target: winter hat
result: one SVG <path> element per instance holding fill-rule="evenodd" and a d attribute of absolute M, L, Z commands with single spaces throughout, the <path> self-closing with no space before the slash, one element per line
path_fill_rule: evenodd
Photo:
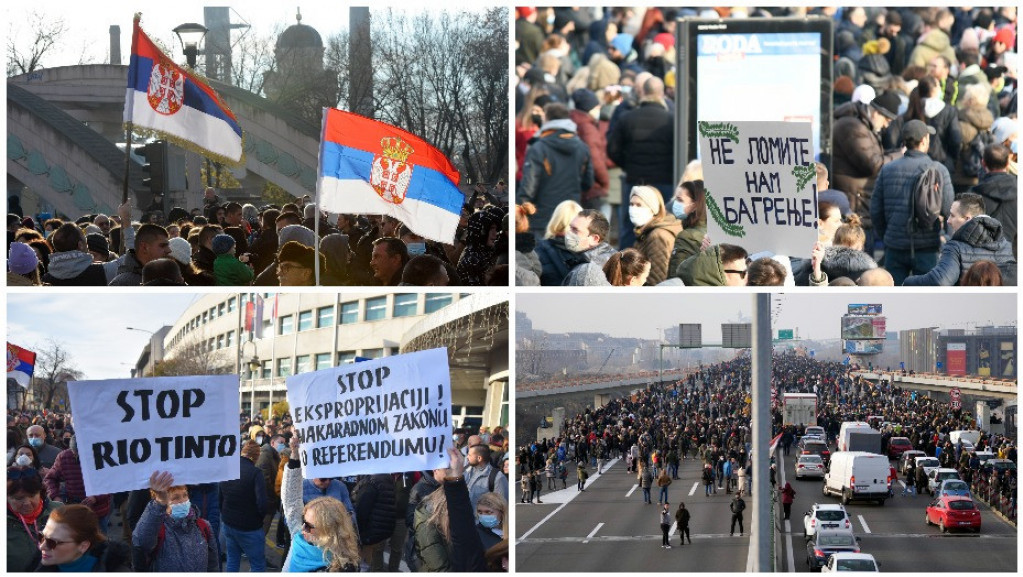
<path fill-rule="evenodd" d="M 675 38 L 672 34 L 665 32 L 657 34 L 653 39 L 653 42 L 658 43 L 662 45 L 667 49 L 674 47 L 675 43 Z"/>
<path fill-rule="evenodd" d="M 588 112 L 600 104 L 595 94 L 591 91 L 584 88 L 576 89 L 572 94 L 571 97 L 576 109 L 581 111 Z"/>
<path fill-rule="evenodd" d="M 279 251 L 277 258 L 278 262 L 294 262 L 305 268 L 313 270 L 315 266 L 315 253 L 312 248 L 301 244 L 295 241 L 290 241 L 283 246 Z M 321 259 L 321 268 L 325 265 Z"/>
<path fill-rule="evenodd" d="M 853 80 L 849 76 L 841 75 L 834 81 L 834 92 L 843 95 L 849 95 L 853 93 L 855 86 Z"/>
<path fill-rule="evenodd" d="M 650 210 L 656 216 L 660 210 L 661 204 L 658 203 L 658 198 L 660 198 L 660 192 L 656 189 L 650 186 L 636 186 L 631 189 L 630 198 L 635 197 L 641 200 Z"/>
<path fill-rule="evenodd" d="M 214 253 L 218 255 L 227 254 L 235 246 L 235 241 L 233 237 L 227 234 L 217 234 L 212 241 L 212 249 Z"/>
<path fill-rule="evenodd" d="M 190 244 L 186 239 L 179 237 L 169 239 L 169 244 L 171 252 L 171 257 L 179 263 L 187 266 L 191 264 L 191 257 L 192 249 Z M 216 240 L 215 236 L 214 243 Z"/>
<path fill-rule="evenodd" d="M 295 224 L 283 227 L 278 234 L 279 247 L 283 247 L 288 241 L 295 241 L 308 247 L 313 247 L 315 244 L 315 232 L 307 227 Z"/>
<path fill-rule="evenodd" d="M 33 218 L 29 216 L 27 216 L 22 219 L 21 224 L 23 228 L 27 228 L 35 230 L 35 224 Z"/>
<path fill-rule="evenodd" d="M 101 253 L 105 255 L 109 253 L 109 243 L 107 239 L 103 234 L 94 233 L 86 235 L 86 241 L 89 252 L 90 251 Z"/>
<path fill-rule="evenodd" d="M 998 29 L 998 30 L 993 38 L 992 42 L 1000 42 L 1010 49 L 1015 45 L 1015 34 L 1010 25 L 1006 25 Z"/>
<path fill-rule="evenodd" d="M 879 112 L 887 118 L 893 121 L 898 115 L 898 110 L 901 102 L 897 94 L 893 91 L 887 91 L 876 97 L 870 102 L 870 106 Z"/>
<path fill-rule="evenodd" d="M 518 14 L 518 17 L 524 19 L 536 13 L 536 7 L 517 7 L 516 10 Z"/>
<path fill-rule="evenodd" d="M 94 224 L 88 224 L 84 229 L 85 235 L 98 234 L 103 235 L 103 232 L 101 228 Z"/>
<path fill-rule="evenodd" d="M 610 44 L 623 55 L 628 55 L 632 48 L 634 38 L 631 34 L 620 33 L 613 38 Z"/>
<path fill-rule="evenodd" d="M 33 272 L 37 267 L 39 262 L 38 257 L 34 249 L 27 244 L 20 242 L 11 242 L 8 264 L 10 272 L 23 275 Z"/>
<path fill-rule="evenodd" d="M 852 94 L 851 100 L 854 102 L 860 102 L 864 104 L 868 104 L 873 101 L 876 95 L 875 89 L 871 86 L 866 84 L 861 85 L 856 87 Z"/>

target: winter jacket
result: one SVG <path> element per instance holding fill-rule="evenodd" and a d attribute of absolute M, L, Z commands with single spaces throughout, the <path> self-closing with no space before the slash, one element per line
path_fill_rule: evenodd
<path fill-rule="evenodd" d="M 939 170 L 942 186 L 942 203 L 941 216 L 947 219 L 953 199 L 953 189 L 948 171 L 943 164 L 933 162 L 926 153 L 910 149 L 903 158 L 884 166 L 878 176 L 870 206 L 870 211 L 877 236 L 882 239 L 886 247 L 902 250 L 910 250 L 911 246 L 916 250 L 937 251 L 940 244 L 938 226 L 929 231 L 918 231 L 910 238 L 909 226 L 911 197 L 916 181 L 926 168 L 933 165 Z"/>
<path fill-rule="evenodd" d="M 679 265 L 676 274 L 683 281 L 686 286 L 726 286 L 726 279 L 720 257 L 720 247 L 715 245 L 682 261 Z"/>
<path fill-rule="evenodd" d="M 835 109 L 835 119 L 832 130 L 833 142 L 831 181 L 832 187 L 843 192 L 848 196 L 851 210 L 860 216 L 863 228 L 871 228 L 870 207 L 873 181 L 886 161 L 880 138 L 871 128 L 869 106 L 859 103 L 850 103 Z"/>
<path fill-rule="evenodd" d="M 676 276 L 676 272 L 680 263 L 693 255 L 697 254 L 700 250 L 701 245 L 706 234 L 706 224 L 702 226 L 685 228 L 676 235 L 669 260 L 667 272 L 668 277 Z"/>
<path fill-rule="evenodd" d="M 644 489 L 650 489 L 653 483 L 653 477 L 651 471 L 649 467 L 644 467 L 638 477 L 640 487 Z"/>
<path fill-rule="evenodd" d="M 166 507 L 153 500 L 147 506 L 132 534 L 132 545 L 141 549 L 148 555 L 154 555 L 151 569 L 155 572 L 219 572 L 218 546 L 214 538 L 207 540 L 199 526 L 199 511 L 193 506 L 187 516 L 182 519 L 175 519 L 166 514 Z M 164 538 L 157 552 L 158 536 L 161 527 L 164 527 Z"/>
<path fill-rule="evenodd" d="M 260 471 L 266 484 L 266 493 L 271 509 L 275 508 L 277 500 L 275 491 L 277 472 L 280 467 L 281 457 L 274 447 L 270 446 L 269 441 L 260 448 L 260 454 L 255 465 Z"/>
<path fill-rule="evenodd" d="M 926 118 L 924 122 L 935 129 L 936 133 L 931 139 L 928 154 L 932 159 L 944 164 L 951 174 L 955 173 L 959 153 L 964 142 L 956 109 L 942 103 L 942 108 L 932 116 Z M 902 128 L 908 120 L 905 116 L 900 116 L 891 123 L 886 131 L 888 144 L 895 148 L 901 148 L 903 144 Z"/>
<path fill-rule="evenodd" d="M 1002 234 L 1012 244 L 1014 255 L 1017 244 L 1017 176 L 1004 172 L 990 172 L 983 175 L 977 185 L 970 190 L 982 196 L 985 202 L 985 213 L 998 221 L 1002 226 Z"/>
<path fill-rule="evenodd" d="M 518 196 L 518 203 L 531 202 L 536 206 L 537 212 L 530 220 L 530 228 L 538 237 L 542 235 L 557 205 L 566 200 L 580 202 L 584 191 L 590 190 L 594 181 L 594 169 L 588 146 L 577 137 L 575 124 L 567 119 L 548 121 L 541 128 L 540 135 L 527 149 Z"/>
<path fill-rule="evenodd" d="M 251 262 L 255 271 L 263 271 L 268 266 L 274 262 L 276 254 L 279 248 L 277 233 L 275 228 L 269 229 L 261 229 L 254 235 L 255 237 L 249 248 L 249 252 L 253 255 Z"/>
<path fill-rule="evenodd" d="M 56 509 L 62 507 L 63 503 L 48 499 L 42 495 L 43 505 L 42 510 L 34 525 L 29 525 L 30 530 L 35 531 L 34 536 L 27 533 L 25 527 L 19 517 L 8 506 L 7 511 L 7 573 L 26 572 L 34 570 L 38 563 L 39 555 L 38 544 L 36 537 L 45 526 L 51 512 Z"/>
<path fill-rule="evenodd" d="M 49 263 L 46 274 L 41 278 L 43 282 L 53 286 L 104 286 L 108 284 L 103 264 L 93 262 L 93 256 L 89 253 L 76 250 L 64 252 L 56 252 L 50 255 Z"/>
<path fill-rule="evenodd" d="M 395 498 L 393 482 L 390 475 L 384 474 L 362 476 L 354 490 L 354 502 L 360 537 L 360 544 L 365 545 L 371 545 L 382 542 L 390 537 L 394 530 L 396 521 L 394 508 Z"/>
<path fill-rule="evenodd" d="M 516 233 L 516 273 L 515 282 L 516 286 L 540 286 L 540 276 L 543 269 L 538 256 L 535 251 L 536 243 L 536 238 L 532 233 L 527 232 L 523 233 Z"/>
<path fill-rule="evenodd" d="M 939 55 L 945 56 L 948 62 L 955 63 L 959 61 L 953 48 L 948 34 L 939 28 L 935 27 L 922 36 L 912 51 L 907 66 L 918 66 L 922 68 L 926 68 L 929 62 L 935 57 Z"/>
<path fill-rule="evenodd" d="M 140 286 L 142 283 L 142 270 L 143 266 L 137 258 L 134 248 L 125 253 L 118 261 L 117 275 L 110 281 L 109 286 Z"/>
<path fill-rule="evenodd" d="M 214 262 L 214 274 L 218 286 L 245 286 L 250 284 L 255 276 L 252 269 L 233 255 L 229 254 L 222 254 L 217 256 Z"/>
<path fill-rule="evenodd" d="M 675 519 L 677 523 L 679 530 L 689 527 L 688 526 L 690 518 L 690 513 L 688 509 L 677 509 L 675 515 Z"/>
<path fill-rule="evenodd" d="M 587 190 L 583 191 L 582 200 L 586 201 L 607 196 L 609 186 L 608 163 L 606 151 L 607 145 L 605 132 L 601 131 L 596 120 L 584 111 L 573 109 L 570 113 L 570 120 L 576 124 L 578 137 L 586 144 L 590 152 L 594 172 L 593 185 Z"/>
<path fill-rule="evenodd" d="M 457 272 L 464 286 L 484 286 L 486 282 L 486 274 L 496 261 L 495 248 L 486 244 L 491 225 L 500 226 L 500 222 L 494 219 L 494 214 L 487 210 L 481 210 L 471 214 L 468 220 L 466 239 L 466 246 L 461 254 L 457 264 Z"/>
<path fill-rule="evenodd" d="M 941 249 L 938 262 L 934 268 L 922 275 L 911 276 L 905 279 L 904 286 L 956 286 L 963 274 L 974 264 L 982 260 L 992 261 L 999 267 L 1003 277 L 1003 286 L 1016 286 L 1016 260 L 1012 253 L 1011 244 L 1002 236 L 1001 225 L 997 220 L 985 215 L 980 215 L 972 218 L 961 226 Z"/>
<path fill-rule="evenodd" d="M 609 284 L 603 270 L 605 264 L 617 251 L 606 242 L 602 242 L 596 246 L 586 251 L 575 253 L 573 259 L 569 261 L 569 265 L 574 265 L 563 281 L 563 286 L 608 286 Z"/>
<path fill-rule="evenodd" d="M 476 504 L 480 497 L 487 492 L 491 492 L 490 485 L 490 473 L 496 469 L 491 464 L 487 463 L 482 469 L 475 467 L 467 467 L 464 474 L 466 484 L 468 488 L 473 509 L 475 511 Z M 506 477 L 498 471 L 494 478 L 494 483 L 492 492 L 499 494 L 507 500 L 509 493 L 508 481 Z"/>
<path fill-rule="evenodd" d="M 214 265 L 217 255 L 210 249 L 205 246 L 199 246 L 198 250 L 193 256 L 192 261 L 199 270 L 214 275 Z M 277 256 L 275 252 L 274 257 Z"/>
<path fill-rule="evenodd" d="M 561 286 L 577 259 L 577 255 L 565 247 L 563 235 L 541 240 L 536 246 L 536 254 L 541 265 L 540 282 L 542 286 Z"/>
<path fill-rule="evenodd" d="M 651 101 L 643 101 L 637 107 L 623 115 L 618 121 L 614 123 L 608 136 L 607 151 L 610 159 L 625 171 L 627 184 L 638 184 L 665 185 L 673 182 L 674 126 L 673 115 L 669 108 L 662 103 Z"/>
<path fill-rule="evenodd" d="M 52 467 L 43 479 L 47 497 L 51 500 L 58 501 L 67 504 L 79 504 L 86 496 L 79 458 L 71 449 L 66 449 L 59 454 Z M 111 495 L 106 495 L 92 496 L 94 503 L 90 507 L 97 516 L 101 518 L 109 514 L 111 506 Z"/>
<path fill-rule="evenodd" d="M 655 285 L 665 280 L 668 275 L 668 267 L 676 236 L 682 232 L 682 225 L 673 214 L 666 214 L 661 218 L 656 218 L 642 227 L 635 228 L 636 242 L 633 248 L 639 250 L 650 262 L 651 268 L 646 284 L 650 286 Z"/>
<path fill-rule="evenodd" d="M 250 459 L 240 456 L 240 475 L 238 479 L 220 482 L 220 507 L 222 523 L 236 530 L 243 531 L 251 531 L 262 529 L 264 516 L 267 510 L 267 503 L 266 482 L 260 471 Z"/>
<path fill-rule="evenodd" d="M 412 535 L 414 551 L 414 562 L 420 572 L 447 572 L 452 571 L 451 566 L 452 549 L 451 545 L 436 526 L 428 521 L 432 511 L 428 502 L 422 501 L 417 506 L 414 512 Z"/>
<path fill-rule="evenodd" d="M 837 245 L 827 247 L 821 263 L 821 271 L 833 280 L 844 276 L 855 282 L 863 272 L 877 268 L 877 263 L 863 251 L 848 247 Z"/>

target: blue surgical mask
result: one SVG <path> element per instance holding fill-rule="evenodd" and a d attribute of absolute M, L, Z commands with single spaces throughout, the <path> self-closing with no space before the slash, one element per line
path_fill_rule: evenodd
<path fill-rule="evenodd" d="M 687 214 L 685 210 L 685 206 L 681 202 L 676 199 L 672 203 L 672 212 L 677 219 L 682 220 L 686 218 Z"/>
<path fill-rule="evenodd" d="M 479 515 L 478 518 L 481 525 L 487 528 L 496 528 L 499 524 L 499 518 L 495 515 Z"/>
<path fill-rule="evenodd" d="M 283 443 L 280 443 L 276 445 L 276 449 L 279 453 L 283 453 L 287 448 L 287 445 Z"/>
<path fill-rule="evenodd" d="M 170 516 L 175 519 L 181 519 L 185 518 L 188 514 L 191 508 L 190 500 L 185 502 L 177 504 L 170 504 Z"/>
<path fill-rule="evenodd" d="M 39 438 L 29 438 L 28 441 L 31 447 L 38 449 L 42 447 L 44 443 L 43 439 Z"/>
<path fill-rule="evenodd" d="M 410 256 L 418 256 L 422 255 L 426 253 L 426 242 L 415 242 L 407 244 L 407 251 Z"/>

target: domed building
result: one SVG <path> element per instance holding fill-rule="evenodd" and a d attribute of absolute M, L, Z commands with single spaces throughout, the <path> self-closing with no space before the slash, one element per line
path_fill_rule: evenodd
<path fill-rule="evenodd" d="M 317 30 L 303 23 L 300 11 L 296 14 L 296 23 L 290 26 L 279 36 L 275 45 L 275 61 L 271 70 L 264 72 L 264 90 L 266 97 L 315 125 L 319 125 L 323 107 L 335 107 L 338 102 L 338 71 L 324 68 L 325 47 L 321 36 Z"/>

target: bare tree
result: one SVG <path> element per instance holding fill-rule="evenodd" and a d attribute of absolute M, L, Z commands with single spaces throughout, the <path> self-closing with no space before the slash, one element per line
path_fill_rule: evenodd
<path fill-rule="evenodd" d="M 79 380 L 85 375 L 74 367 L 74 361 L 63 343 L 52 339 L 48 339 L 44 348 L 38 353 L 37 362 L 32 381 L 33 395 L 40 400 L 43 407 L 52 410 L 54 398 L 60 397 L 67 400 L 67 382 Z"/>
<path fill-rule="evenodd" d="M 38 12 L 34 12 L 27 17 L 27 22 L 9 23 L 7 38 L 7 72 L 9 77 L 29 73 L 44 67 L 43 62 L 44 57 L 50 52 L 68 29 L 67 25 L 63 18 L 56 18 Z M 20 42 L 26 37 L 18 31 L 26 31 L 28 42 Z"/>
<path fill-rule="evenodd" d="M 225 350 L 217 350 L 211 340 L 201 333 L 194 333 L 170 356 L 158 362 L 151 376 L 182 376 L 228 374 L 234 371 L 234 361 L 227 355 Z"/>
<path fill-rule="evenodd" d="M 284 26 L 278 25 L 267 35 L 260 35 L 249 30 L 239 36 L 232 44 L 232 53 L 233 57 L 231 79 L 225 79 L 233 85 L 259 95 L 264 95 L 264 71 L 275 69 L 276 61 L 274 50 L 275 39 L 280 36 Z"/>

